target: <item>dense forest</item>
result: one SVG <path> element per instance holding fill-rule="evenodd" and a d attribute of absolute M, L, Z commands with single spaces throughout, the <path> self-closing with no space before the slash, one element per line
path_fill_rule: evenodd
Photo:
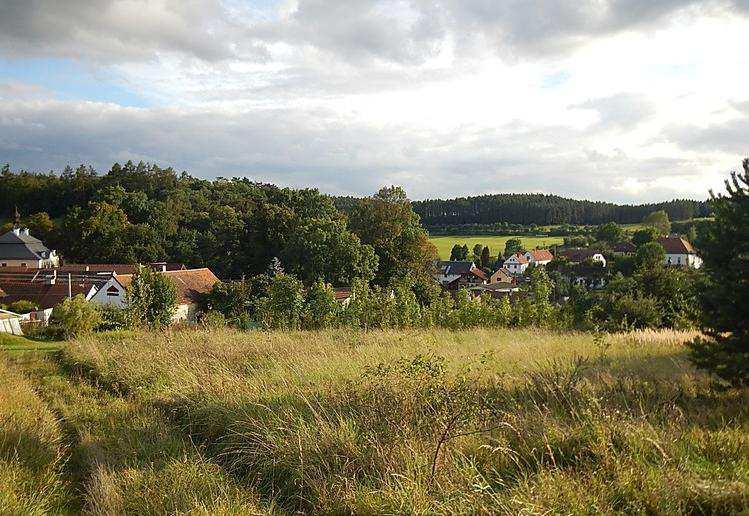
<path fill-rule="evenodd" d="M 413 202 L 413 209 L 421 217 L 423 224 L 427 227 L 470 224 L 492 224 L 498 222 L 518 224 L 570 224 L 585 225 L 600 224 L 613 221 L 621 224 L 641 222 L 645 216 L 654 211 L 665 210 L 671 220 L 684 220 L 707 216 L 709 212 L 708 203 L 691 200 L 675 200 L 654 204 L 632 205 L 619 205 L 611 203 L 569 199 L 554 195 L 534 194 L 496 194 L 446 200 L 426 200 Z M 351 201 L 339 201 L 339 206 L 346 206 Z"/>
<path fill-rule="evenodd" d="M 195 267 L 208 266 L 221 278 L 238 278 L 263 273 L 277 257 L 285 269 L 308 284 L 320 279 L 335 285 L 350 285 L 356 278 L 386 284 L 396 272 L 419 273 L 436 257 L 435 252 L 402 190 L 397 188 L 385 189 L 373 197 L 360 200 L 347 216 L 336 208 L 331 198 L 313 189 L 291 189 L 253 182 L 245 178 L 205 180 L 154 165 L 129 162 L 123 165 L 116 164 L 105 174 L 99 175 L 91 167 L 67 168 L 60 174 L 50 173 L 13 172 L 7 164 L 0 172 L 0 205 L 7 209 L 0 217 L 10 218 L 16 206 L 22 215 L 24 224 L 51 246 L 59 250 L 68 261 L 116 263 L 171 261 Z"/>

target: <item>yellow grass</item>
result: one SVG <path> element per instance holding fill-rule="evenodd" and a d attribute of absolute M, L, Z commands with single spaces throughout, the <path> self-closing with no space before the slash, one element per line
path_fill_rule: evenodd
<path fill-rule="evenodd" d="M 682 345 L 695 335 L 677 332 L 643 332 L 605 336 L 526 330 L 421 331 L 250 333 L 222 330 L 165 333 L 131 333 L 89 337 L 73 343 L 65 352 L 65 362 L 86 371 L 104 385 L 123 390 L 170 415 L 208 455 L 245 486 L 252 486 L 266 506 L 304 512 L 499 512 L 503 513 L 584 512 L 733 512 L 749 506 L 748 391 L 716 391 L 707 376 L 691 368 Z"/>

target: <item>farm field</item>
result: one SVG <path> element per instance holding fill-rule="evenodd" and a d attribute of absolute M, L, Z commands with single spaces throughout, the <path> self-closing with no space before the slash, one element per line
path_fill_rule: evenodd
<path fill-rule="evenodd" d="M 40 350 L 17 339 L 0 347 L 2 385 L 12 381 L 22 402 L 0 396 L 0 415 L 13 414 L 45 449 L 30 468 L 19 468 L 13 479 L 0 476 L 0 492 L 6 492 L 8 481 L 20 486 L 10 507 L 40 513 L 65 507 L 99 513 L 406 513 L 581 513 L 585 512 L 734 513 L 749 507 L 749 390 L 716 390 L 708 377 L 690 366 L 683 344 L 696 334 L 670 331 L 605 335 L 534 330 L 412 330 L 400 331 L 244 332 L 225 330 L 99 333 L 62 345 L 60 350 Z M 16 460 L 8 445 L 20 441 L 3 425 L 4 462 Z M 34 498 L 40 484 L 53 487 L 48 498 Z"/>
<path fill-rule="evenodd" d="M 564 242 L 562 237 L 532 237 L 508 235 L 477 235 L 471 236 L 457 235 L 455 236 L 434 236 L 430 237 L 430 241 L 437 247 L 440 258 L 447 261 L 450 257 L 452 247 L 457 243 L 460 245 L 467 244 L 470 257 L 474 244 L 481 244 L 489 247 L 492 256 L 496 256 L 498 252 L 504 252 L 505 242 L 511 238 L 519 238 L 526 249 L 532 249 L 538 247 L 550 247 L 556 245 L 560 245 Z"/>

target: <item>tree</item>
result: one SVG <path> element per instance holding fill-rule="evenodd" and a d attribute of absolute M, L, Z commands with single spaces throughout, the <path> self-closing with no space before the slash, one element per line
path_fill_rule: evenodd
<path fill-rule="evenodd" d="M 523 251 L 521 240 L 516 238 L 511 238 L 506 241 L 505 246 L 504 255 L 506 258 L 516 253 L 522 252 Z"/>
<path fill-rule="evenodd" d="M 327 328 L 335 325 L 339 307 L 338 303 L 335 298 L 333 288 L 322 280 L 318 280 L 309 288 L 305 297 L 302 319 L 302 326 L 306 329 L 318 329 Z"/>
<path fill-rule="evenodd" d="M 643 219 L 643 223 L 656 229 L 661 236 L 669 234 L 671 229 L 671 225 L 667 211 L 659 210 L 651 213 Z"/>
<path fill-rule="evenodd" d="M 703 319 L 703 331 L 708 337 L 697 339 L 690 344 L 692 361 L 698 366 L 712 372 L 724 381 L 737 386 L 749 385 L 749 158 L 743 161 L 743 173 L 732 173 L 730 181 L 726 181 L 727 193 L 715 196 L 711 190 L 711 201 L 715 221 L 701 229 L 698 243 L 704 262 L 704 270 L 708 279 L 708 285 L 702 291 Z"/>
<path fill-rule="evenodd" d="M 481 255 L 484 246 L 478 243 L 473 246 L 473 254 L 472 259 L 473 257 L 473 261 L 476 265 L 480 265 L 481 261 Z"/>
<path fill-rule="evenodd" d="M 343 221 L 324 219 L 310 219 L 291 234 L 282 252 L 288 271 L 309 285 L 319 279 L 337 286 L 349 286 L 356 277 L 369 281 L 374 278 L 377 267 L 377 258 L 372 247 L 361 243 L 359 237 L 347 230 Z"/>
<path fill-rule="evenodd" d="M 300 328 L 304 305 L 303 288 L 302 282 L 292 275 L 280 272 L 271 278 L 267 297 L 260 300 L 258 311 L 259 322 L 265 327 L 271 329 L 284 329 L 291 330 Z"/>
<path fill-rule="evenodd" d="M 360 200 L 349 215 L 349 228 L 360 238 L 362 243 L 370 245 L 379 259 L 378 268 L 374 280 L 379 285 L 387 285 L 394 276 L 408 274 L 414 277 L 421 275 L 430 275 L 435 261 L 438 257 L 436 248 L 431 243 L 425 230 L 421 225 L 419 216 L 415 214 L 403 188 L 393 186 L 382 189 L 372 197 Z"/>
<path fill-rule="evenodd" d="M 635 257 L 635 263 L 638 268 L 644 268 L 649 269 L 654 268 L 658 268 L 662 266 L 666 255 L 664 247 L 659 242 L 650 242 L 640 246 L 637 250 Z"/>
<path fill-rule="evenodd" d="M 158 328 L 170 325 L 177 305 L 177 290 L 175 284 L 168 276 L 154 271 L 147 267 L 141 266 L 135 276 L 126 293 L 126 306 L 134 322 L 141 321 L 151 327 Z"/>
<path fill-rule="evenodd" d="M 490 250 L 488 246 L 484 246 L 482 250 L 480 260 L 480 266 L 483 268 L 489 268 L 491 259 Z"/>
<path fill-rule="evenodd" d="M 450 261 L 460 261 L 465 259 L 465 256 L 463 254 L 463 247 L 456 243 L 451 250 Z"/>
<path fill-rule="evenodd" d="M 599 226 L 596 230 L 596 238 L 600 241 L 606 242 L 610 244 L 615 244 L 623 241 L 626 239 L 626 235 L 623 229 L 617 224 L 613 222 L 609 222 Z"/>
<path fill-rule="evenodd" d="M 79 294 L 72 298 L 66 299 L 53 308 L 48 329 L 49 333 L 56 338 L 70 339 L 91 332 L 100 320 L 100 316 L 96 306 L 86 300 L 83 295 Z"/>
<path fill-rule="evenodd" d="M 657 241 L 659 236 L 659 232 L 656 228 L 651 226 L 648 226 L 641 229 L 635 231 L 632 237 L 632 243 L 638 247 L 644 244 Z"/>

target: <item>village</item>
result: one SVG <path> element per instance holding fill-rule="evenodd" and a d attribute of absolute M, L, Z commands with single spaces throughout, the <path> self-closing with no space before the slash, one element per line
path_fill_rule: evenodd
<path fill-rule="evenodd" d="M 221 280 L 208 268 L 188 268 L 181 263 L 154 262 L 146 264 L 86 263 L 65 263 L 64 257 L 33 236 L 20 222 L 18 213 L 12 229 L 0 236 L 0 302 L 6 309 L 0 310 L 0 332 L 22 334 L 22 324 L 30 322 L 43 325 L 49 322 L 53 308 L 63 301 L 79 295 L 95 305 L 126 308 L 128 288 L 141 266 L 170 278 L 177 289 L 177 302 L 172 322 L 194 324 L 200 320 L 203 297 Z M 568 282 L 591 289 L 604 288 L 607 263 L 604 251 L 592 248 L 571 248 L 567 249 L 534 249 L 500 258 L 494 268 L 479 267 L 474 260 L 437 261 L 434 265 L 433 279 L 454 297 L 463 289 L 475 300 L 485 295 L 495 299 L 507 297 L 512 301 L 524 295 L 522 287 L 528 280 L 530 270 L 535 267 L 546 267 L 553 263 L 564 263 Z M 656 239 L 665 251 L 663 265 L 698 269 L 702 261 L 691 243 L 679 235 L 668 235 Z M 632 257 L 638 249 L 630 242 L 623 242 L 612 247 L 607 254 Z M 334 289 L 335 300 L 345 306 L 354 295 L 350 286 L 339 286 Z"/>

